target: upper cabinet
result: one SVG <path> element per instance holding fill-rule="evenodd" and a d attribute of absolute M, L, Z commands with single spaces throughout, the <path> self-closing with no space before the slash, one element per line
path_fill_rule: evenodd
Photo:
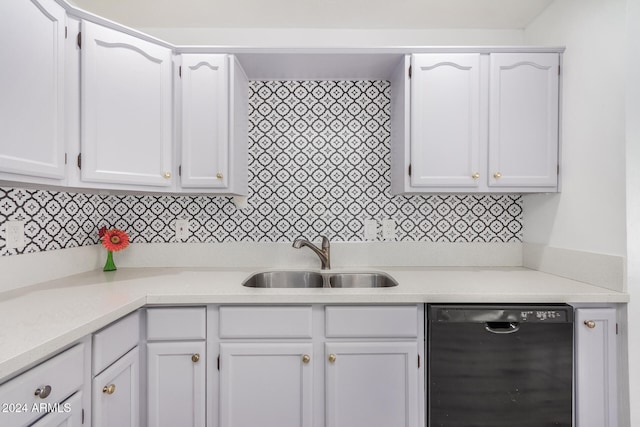
<path fill-rule="evenodd" d="M 415 55 L 396 71 L 391 83 L 396 93 L 404 93 L 404 98 L 396 102 L 395 109 L 410 113 L 410 123 L 393 120 L 392 131 L 395 135 L 392 150 L 392 193 L 479 192 L 556 192 L 558 187 L 559 113 L 559 53 L 429 53 Z"/>
<path fill-rule="evenodd" d="M 0 139 L 0 179 L 60 185 L 64 183 L 65 171 L 64 107 L 65 10 L 52 0 L 1 0 L 0 5 L 0 15 L 4 17 L 0 32 L 0 55 L 8 61 L 0 70 L 0 128 L 2 132 Z"/>
<path fill-rule="evenodd" d="M 489 154 L 488 185 L 493 188 L 522 188 L 530 187 L 547 188 L 553 190 L 557 187 L 558 174 L 559 90 L 559 54 L 511 53 L 496 53 L 490 55 L 489 126 Z"/>
<path fill-rule="evenodd" d="M 172 49 L 145 41 L 122 32 L 88 22 L 83 20 L 81 35 L 81 80 L 80 123 L 81 154 L 80 162 L 82 183 L 97 183 L 99 187 L 103 187 L 133 189 L 137 186 L 161 188 L 171 188 L 174 182 L 172 152 L 173 141 L 172 78 Z"/>
<path fill-rule="evenodd" d="M 181 139 L 180 186 L 185 190 L 243 195 L 247 195 L 247 151 L 248 129 L 248 80 L 235 57 L 222 54 L 182 54 L 177 83 L 179 88 L 180 104 L 179 118 Z"/>

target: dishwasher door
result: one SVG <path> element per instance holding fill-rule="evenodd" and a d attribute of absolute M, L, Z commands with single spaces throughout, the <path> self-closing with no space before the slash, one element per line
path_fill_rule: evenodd
<path fill-rule="evenodd" d="M 427 414 L 430 427 L 571 427 L 573 418 L 573 308 L 565 305 L 527 306 L 471 305 L 430 305 L 428 311 L 428 391 Z"/>

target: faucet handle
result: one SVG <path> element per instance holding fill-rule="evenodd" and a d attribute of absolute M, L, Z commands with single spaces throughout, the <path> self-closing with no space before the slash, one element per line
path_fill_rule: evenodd
<path fill-rule="evenodd" d="M 324 235 L 319 236 L 322 238 L 322 248 L 325 249 L 329 248 L 330 246 L 330 241 L 328 237 Z"/>

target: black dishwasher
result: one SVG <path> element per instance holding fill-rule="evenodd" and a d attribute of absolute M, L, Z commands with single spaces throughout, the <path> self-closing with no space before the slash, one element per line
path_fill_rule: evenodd
<path fill-rule="evenodd" d="M 565 305 L 428 305 L 427 416 L 431 427 L 571 427 L 573 418 L 573 307 Z"/>

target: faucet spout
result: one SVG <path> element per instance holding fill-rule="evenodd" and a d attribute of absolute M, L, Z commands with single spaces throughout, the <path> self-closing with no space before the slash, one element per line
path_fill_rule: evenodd
<path fill-rule="evenodd" d="M 329 239 L 325 236 L 321 236 L 322 240 L 321 246 L 320 248 L 315 245 L 309 241 L 305 239 L 301 238 L 295 239 L 292 246 L 295 248 L 301 248 L 305 246 L 309 248 L 320 258 L 321 264 L 321 269 L 330 269 L 330 243 Z"/>

